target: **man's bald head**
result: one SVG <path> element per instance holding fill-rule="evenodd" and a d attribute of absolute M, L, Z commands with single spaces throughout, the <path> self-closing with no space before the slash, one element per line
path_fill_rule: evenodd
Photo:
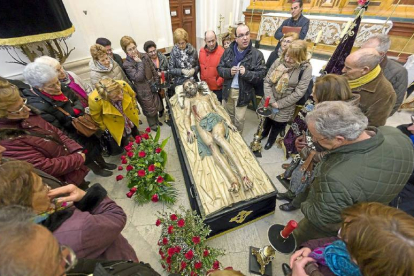
<path fill-rule="evenodd" d="M 360 49 L 352 53 L 347 57 L 345 61 L 345 65 L 342 71 L 347 79 L 352 80 L 356 79 L 365 75 L 374 69 L 381 61 L 381 57 L 377 50 L 373 48 L 363 48 L 365 49 Z"/>
<path fill-rule="evenodd" d="M 209 30 L 205 32 L 205 40 L 204 38 L 208 50 L 213 51 L 216 46 L 217 42 L 217 38 L 215 32 L 211 30 Z"/>

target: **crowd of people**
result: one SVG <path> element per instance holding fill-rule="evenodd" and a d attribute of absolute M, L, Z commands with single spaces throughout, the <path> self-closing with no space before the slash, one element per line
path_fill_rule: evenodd
<path fill-rule="evenodd" d="M 119 44 L 126 55 L 125 60 L 113 52 L 111 41 L 100 37 L 90 48 L 90 83 L 64 68 L 57 60 L 47 56 L 39 57 L 22 71 L 26 83 L 0 78 L 0 222 L 0 275 L 60 275 L 79 269 L 79 264 L 91 274 L 99 264 L 147 272 L 141 275 L 160 275 L 149 266 L 139 261 L 135 251 L 121 233 L 126 223 L 126 214 L 108 195 L 102 185 L 84 180 L 90 170 L 102 177 L 110 177 L 118 165 L 105 162 L 108 140 L 118 154 L 139 132 L 141 110 L 151 130 L 156 131 L 165 112 L 164 99 L 166 92 L 160 86 L 168 73 L 173 89 L 188 80 L 204 81 L 229 115 L 239 134 L 243 132 L 247 108 L 251 101 L 255 101 L 258 87 L 263 88 L 262 106 L 267 98 L 273 115 L 265 119 L 262 139 L 267 138 L 264 149 L 269 150 L 280 136 L 293 159 L 292 164 L 284 164 L 285 178 L 292 181 L 288 191 L 277 195 L 278 200 L 288 201 L 278 207 L 283 211 L 301 210 L 304 216 L 293 233 L 299 248 L 283 266 L 285 275 L 413 275 L 414 245 L 414 122 L 396 128 L 385 126 L 387 118 L 396 112 L 403 101 L 407 86 L 407 71 L 397 62 L 386 57 L 391 42 L 387 35 L 375 35 L 346 58 L 342 75 L 328 74 L 314 79 L 305 39 L 310 21 L 302 14 L 302 1 L 292 1 L 291 18 L 284 21 L 275 34 L 278 44 L 266 63 L 262 52 L 252 46 L 249 27 L 243 24 L 222 38 L 222 46 L 218 44 L 216 33 L 210 30 L 205 32 L 205 46 L 198 52 L 184 29 L 178 28 L 173 33 L 174 44 L 168 59 L 152 40 L 145 42 L 141 53 L 132 37 L 123 35 Z M 77 128 L 76 122 L 90 118 L 97 128 L 89 135 Z M 284 27 L 293 27 L 285 33 Z"/>

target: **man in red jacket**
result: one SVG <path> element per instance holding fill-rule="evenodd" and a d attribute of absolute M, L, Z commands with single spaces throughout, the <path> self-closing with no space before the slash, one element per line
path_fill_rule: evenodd
<path fill-rule="evenodd" d="M 224 79 L 219 76 L 217 69 L 217 67 L 224 52 L 224 49 L 218 45 L 216 35 L 214 31 L 209 30 L 205 32 L 205 47 L 200 49 L 199 59 L 201 80 L 207 82 L 209 89 L 213 91 L 216 95 L 220 103 L 222 102 L 222 87 Z"/>

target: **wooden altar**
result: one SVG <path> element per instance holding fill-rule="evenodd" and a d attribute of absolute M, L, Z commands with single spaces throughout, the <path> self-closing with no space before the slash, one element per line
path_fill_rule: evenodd
<path fill-rule="evenodd" d="M 400 61 L 405 62 L 408 56 L 414 53 L 414 39 L 410 39 L 414 32 L 414 20 L 412 16 L 414 13 L 414 0 L 400 0 L 399 6 L 397 0 L 384 0 L 382 1 L 371 1 L 368 9 L 365 14 L 360 32 L 364 32 L 364 34 L 359 34 L 356 45 L 357 48 L 366 39 L 368 34 L 374 34 L 379 32 L 386 33 L 390 36 L 392 43 L 390 51 L 388 55 L 397 57 L 400 53 Z M 306 39 L 310 45 L 315 38 L 319 30 L 323 30 L 328 26 L 330 34 L 324 33 L 322 41 L 315 50 L 315 53 L 326 54 L 330 55 L 334 51 L 336 39 L 340 33 L 339 27 L 343 27 L 346 23 L 348 19 L 353 17 L 354 10 L 358 5 L 357 0 L 304 0 L 303 14 L 311 20 L 311 25 Z M 251 28 L 252 39 L 260 39 L 260 44 L 271 47 L 277 45 L 278 41 L 273 37 L 272 30 L 278 24 L 290 16 L 290 12 L 291 0 L 275 0 L 277 1 L 263 0 L 259 1 L 251 0 L 249 5 L 244 13 L 246 24 Z M 390 16 L 395 8 L 395 10 L 391 18 Z"/>

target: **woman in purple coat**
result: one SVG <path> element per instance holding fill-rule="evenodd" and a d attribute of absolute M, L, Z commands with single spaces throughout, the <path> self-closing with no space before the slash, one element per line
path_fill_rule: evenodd
<path fill-rule="evenodd" d="M 99 184 L 93 184 L 86 192 L 71 184 L 51 190 L 42 180 L 38 175 L 34 173 L 32 165 L 23 161 L 10 161 L 0 166 L 0 208 L 11 205 L 19 205 L 31 208 L 37 214 L 35 221 L 49 229 L 61 244 L 66 245 L 73 249 L 78 258 L 113 260 L 130 260 L 139 261 L 133 248 L 121 234 L 126 222 L 127 217 L 122 208 L 107 196 L 107 191 Z"/>

